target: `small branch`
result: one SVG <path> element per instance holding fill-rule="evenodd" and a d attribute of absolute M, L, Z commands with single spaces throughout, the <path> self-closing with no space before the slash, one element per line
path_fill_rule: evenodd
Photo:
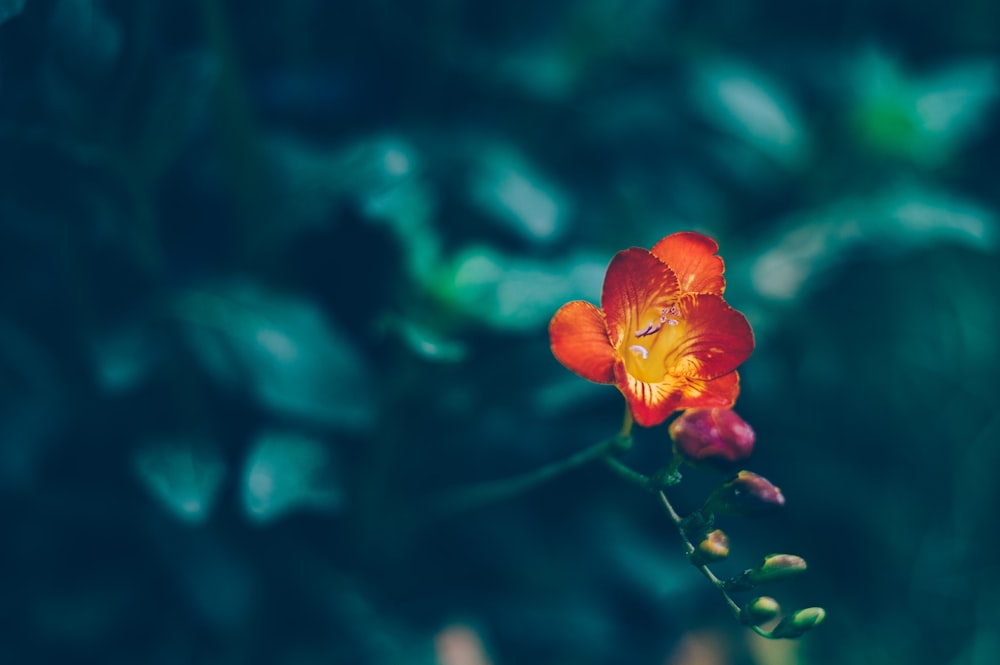
<path fill-rule="evenodd" d="M 592 461 L 606 457 L 622 444 L 619 436 L 615 436 L 584 449 L 567 458 L 516 476 L 491 482 L 476 484 L 452 490 L 431 501 L 421 510 L 411 526 L 422 526 L 462 512 L 469 511 L 532 489 L 556 477 Z"/>
<path fill-rule="evenodd" d="M 697 549 L 688 537 L 683 527 L 683 520 L 674 508 L 663 490 L 658 492 L 664 507 L 678 531 L 685 549 L 685 555 L 689 557 Z M 725 589 L 724 584 L 711 570 L 708 566 L 703 564 L 699 565 L 692 564 L 720 591 L 727 605 L 736 618 L 740 618 L 742 610 Z M 759 634 L 767 637 L 766 631 L 763 631 L 754 625 L 752 629 Z"/>
<path fill-rule="evenodd" d="M 470 485 L 447 492 L 430 502 L 422 509 L 417 511 L 407 528 L 415 528 L 522 493 L 589 462 L 600 459 L 613 460 L 614 456 L 627 451 L 632 445 L 631 433 L 633 422 L 631 411 L 626 404 L 622 427 L 617 435 L 582 450 L 567 458 L 517 476 L 496 481 Z M 644 487 L 648 485 L 648 478 L 615 461 L 620 468 L 619 472 Z"/>
<path fill-rule="evenodd" d="M 608 456 L 604 460 L 607 466 L 618 475 L 625 480 L 637 486 L 642 489 L 649 491 L 651 490 L 651 482 L 649 477 L 632 469 L 615 457 Z"/>

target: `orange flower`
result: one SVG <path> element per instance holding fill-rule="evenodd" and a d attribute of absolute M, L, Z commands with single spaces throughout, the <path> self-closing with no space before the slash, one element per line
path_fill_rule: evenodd
<path fill-rule="evenodd" d="M 650 250 L 631 248 L 618 253 L 607 267 L 600 308 L 583 301 L 568 302 L 556 312 L 549 325 L 552 352 L 563 365 L 586 379 L 603 384 L 615 384 L 624 395 L 637 424 L 648 427 L 660 424 L 677 409 L 731 407 L 739 393 L 739 379 L 736 368 L 750 356 L 754 345 L 753 334 L 744 316 L 726 303 L 722 297 L 725 288 L 724 265 L 715 240 L 694 232 L 681 232 L 663 238 Z"/>

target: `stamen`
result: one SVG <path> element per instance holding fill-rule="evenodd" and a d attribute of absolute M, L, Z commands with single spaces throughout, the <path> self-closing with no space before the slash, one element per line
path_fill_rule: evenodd
<path fill-rule="evenodd" d="M 644 329 L 635 331 L 635 337 L 640 338 L 651 335 L 660 331 L 664 325 L 675 326 L 679 324 L 679 319 L 674 317 L 680 317 L 680 311 L 676 305 L 670 305 L 669 307 L 661 308 L 659 316 L 659 323 L 649 322 Z"/>
<path fill-rule="evenodd" d="M 636 331 L 635 336 L 639 338 L 646 336 L 651 335 L 659 331 L 662 327 L 662 320 L 660 325 L 656 325 L 652 322 L 648 323 L 644 329 Z"/>

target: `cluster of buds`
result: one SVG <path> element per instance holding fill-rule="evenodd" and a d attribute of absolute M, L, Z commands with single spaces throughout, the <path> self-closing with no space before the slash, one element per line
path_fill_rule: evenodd
<path fill-rule="evenodd" d="M 765 478 L 750 471 L 740 470 L 716 488 L 698 510 L 682 520 L 679 525 L 690 543 L 688 557 L 693 565 L 706 569 L 707 565 L 724 559 L 729 556 L 730 542 L 725 533 L 714 525 L 716 516 L 752 517 L 770 513 L 782 507 L 786 501 L 780 489 Z M 682 413 L 668 428 L 673 441 L 674 461 L 669 469 L 675 470 L 682 464 L 702 469 L 733 470 L 752 453 L 755 442 L 754 430 L 730 408 L 690 409 Z M 757 596 L 739 608 L 739 619 L 760 634 L 772 638 L 796 638 L 806 633 L 825 619 L 825 611 L 818 607 L 806 608 L 780 618 L 782 608 L 773 597 Z M 757 565 L 728 580 L 717 582 L 724 593 L 749 591 L 759 586 L 795 577 L 807 569 L 806 562 L 799 556 L 787 554 L 773 554 L 766 557 Z M 769 631 L 760 627 L 773 622 L 777 624 Z"/>
<path fill-rule="evenodd" d="M 826 612 L 821 607 L 811 607 L 799 610 L 784 618 L 770 631 L 769 636 L 773 638 L 796 638 L 801 636 L 823 621 Z M 747 626 L 758 627 L 777 618 L 781 610 L 780 606 L 775 599 L 767 596 L 760 596 L 747 603 L 741 610 L 741 619 Z"/>

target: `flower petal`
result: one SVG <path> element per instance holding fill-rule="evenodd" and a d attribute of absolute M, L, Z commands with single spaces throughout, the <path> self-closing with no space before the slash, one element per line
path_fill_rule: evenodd
<path fill-rule="evenodd" d="M 731 408 L 739 394 L 740 386 L 738 372 L 734 371 L 710 380 L 687 379 L 682 391 L 682 396 L 677 408 L 681 409 L 698 408 Z"/>
<path fill-rule="evenodd" d="M 660 424 L 676 411 L 683 397 L 682 390 L 688 380 L 665 375 L 663 381 L 656 383 L 643 382 L 627 372 L 624 362 L 615 363 L 614 369 L 615 383 L 624 396 L 636 423 L 644 427 L 652 427 Z"/>
<path fill-rule="evenodd" d="M 680 232 L 665 237 L 653 246 L 651 253 L 668 265 L 676 275 L 680 289 L 684 292 L 711 293 L 721 296 L 725 290 L 724 265 L 723 259 L 716 255 L 718 244 L 712 239 L 696 232 Z"/>
<path fill-rule="evenodd" d="M 609 340 L 603 313 L 595 306 L 585 301 L 572 301 L 562 306 L 550 320 L 549 331 L 552 354 L 566 367 L 584 378 L 598 383 L 609 384 L 614 382 L 613 366 L 616 359 L 616 354 Z"/>
<path fill-rule="evenodd" d="M 677 279 L 669 267 L 645 249 L 633 247 L 618 253 L 614 256 L 607 270 L 603 287 L 601 304 L 606 318 L 608 334 L 612 346 L 618 348 L 627 333 L 640 327 L 639 317 L 648 310 L 668 307 L 678 296 Z"/>
<path fill-rule="evenodd" d="M 673 349 L 666 360 L 666 370 L 669 374 L 704 380 L 716 378 L 733 371 L 749 357 L 754 347 L 753 333 L 745 317 L 726 303 L 721 296 L 710 294 L 689 294 L 680 297 L 676 303 L 682 325 L 677 325 L 674 339 L 660 342 L 673 344 Z"/>

